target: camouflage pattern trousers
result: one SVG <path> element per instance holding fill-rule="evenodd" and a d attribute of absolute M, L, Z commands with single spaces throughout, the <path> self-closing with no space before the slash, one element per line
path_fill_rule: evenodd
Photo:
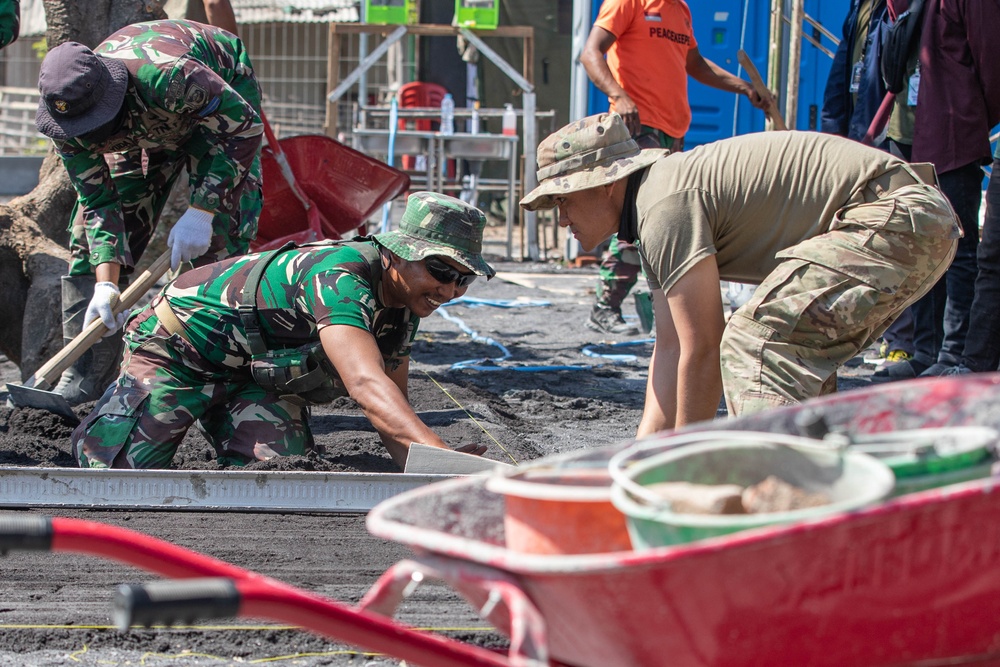
<path fill-rule="evenodd" d="M 953 259 L 961 229 L 954 211 L 938 189 L 923 185 L 905 185 L 882 197 L 842 211 L 829 231 L 776 254 L 783 260 L 758 287 L 753 298 L 733 314 L 723 334 L 720 353 L 725 397 L 730 416 L 737 416 L 797 403 L 836 390 L 836 370 L 871 344 L 906 307 L 926 293 L 945 272 Z"/>
<path fill-rule="evenodd" d="M 617 235 L 612 235 L 607 252 L 604 255 L 599 266 L 599 279 L 596 291 L 596 307 L 601 308 L 608 308 L 620 313 L 622 305 L 630 290 L 636 283 L 641 270 L 641 264 L 638 248 L 633 244 L 619 241 Z"/>
<path fill-rule="evenodd" d="M 197 423 L 201 431 L 216 451 L 219 462 L 239 465 L 280 455 L 303 455 L 315 446 L 307 419 L 307 410 L 266 391 L 250 379 L 249 367 L 245 372 L 210 364 L 183 337 L 166 331 L 153 311 L 159 295 L 151 305 L 131 318 L 126 328 L 126 349 L 119 379 L 105 391 L 86 419 L 74 431 L 71 438 L 72 451 L 82 468 L 167 468 L 189 428 Z"/>

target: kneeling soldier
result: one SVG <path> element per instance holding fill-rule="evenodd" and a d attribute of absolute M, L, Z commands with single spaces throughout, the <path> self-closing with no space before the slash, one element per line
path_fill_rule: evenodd
<path fill-rule="evenodd" d="M 485 216 L 477 209 L 451 197 L 425 192 L 411 195 L 398 230 L 351 242 L 331 242 L 234 258 L 189 271 L 167 285 L 148 307 L 131 318 L 125 329 L 126 352 L 119 377 L 72 435 L 72 448 L 82 467 L 158 468 L 168 466 L 187 430 L 197 421 L 221 460 L 237 463 L 305 453 L 313 447 L 306 406 L 351 395 L 374 426 L 395 463 L 403 468 L 411 441 L 446 448 L 446 444 L 415 415 L 407 400 L 408 354 L 420 321 L 441 305 L 464 294 L 476 277 L 495 274 L 481 254 Z M 483 453 L 474 445 L 461 450 Z"/>

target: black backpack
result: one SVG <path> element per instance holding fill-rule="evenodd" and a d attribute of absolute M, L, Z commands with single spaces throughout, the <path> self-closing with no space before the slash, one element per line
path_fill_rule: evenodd
<path fill-rule="evenodd" d="M 925 0 L 911 0 L 909 8 L 898 16 L 894 24 L 890 27 L 881 56 L 881 73 L 888 92 L 899 94 L 904 89 L 907 77 L 907 65 L 919 47 Z"/>

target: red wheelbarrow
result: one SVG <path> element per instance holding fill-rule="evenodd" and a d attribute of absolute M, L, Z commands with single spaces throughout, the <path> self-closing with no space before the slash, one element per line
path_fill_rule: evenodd
<path fill-rule="evenodd" d="M 487 489 L 487 478 L 474 477 L 443 482 L 399 495 L 377 506 L 367 517 L 370 533 L 411 546 L 415 556 L 394 565 L 381 577 L 355 609 L 133 531 L 80 520 L 0 516 L 0 552 L 16 548 L 80 552 L 121 561 L 170 577 L 208 580 L 158 582 L 119 590 L 116 612 L 120 625 L 161 623 L 239 615 L 293 623 L 326 636 L 422 665 L 455 665 L 613 667 L 796 665 L 844 667 L 1000 665 L 1000 489 L 1000 478 L 988 477 L 905 495 L 868 508 L 785 525 L 761 528 L 677 546 L 581 555 L 529 555 L 506 548 L 503 497 Z M 1000 426 L 1000 374 L 968 378 L 935 378 L 850 392 L 744 418 L 704 424 L 686 431 L 730 429 L 797 433 L 823 419 L 827 427 L 851 436 L 954 426 Z M 512 642 L 507 656 L 415 630 L 387 618 L 416 585 L 432 578 L 446 581 Z M 583 452 L 580 460 L 609 459 L 617 448 Z"/>
<path fill-rule="evenodd" d="M 407 191 L 411 182 L 408 175 L 382 162 L 344 145 L 325 135 L 299 135 L 277 140 L 265 122 L 269 145 L 262 150 L 263 207 L 258 224 L 258 234 L 251 247 L 254 252 L 278 248 L 290 240 L 300 244 L 328 238 L 339 238 L 360 228 L 366 219 L 384 203 Z"/>
<path fill-rule="evenodd" d="M 794 523 L 765 527 L 674 546 L 581 555 L 531 554 L 510 550 L 505 538 L 505 497 L 490 490 L 482 477 L 447 481 L 395 496 L 376 507 L 366 519 L 371 534 L 408 545 L 416 555 L 388 570 L 370 592 L 367 607 L 389 613 L 413 579 L 441 578 L 487 616 L 496 629 L 512 637 L 529 634 L 540 639 L 533 654 L 576 667 L 613 667 L 797 665 L 851 667 L 1000 664 L 1000 481 L 986 464 L 983 478 L 907 494 L 864 509 Z M 798 434 L 822 418 L 826 427 L 853 436 L 914 429 L 965 426 L 1000 427 L 1000 374 L 967 378 L 935 378 L 859 390 L 738 419 L 709 422 L 686 431 L 729 429 Z M 579 453 L 580 465 L 610 458 L 620 447 Z M 491 605 L 499 581 L 505 586 L 505 598 L 517 603 Z M 562 465 L 573 467 L 572 455 Z"/>

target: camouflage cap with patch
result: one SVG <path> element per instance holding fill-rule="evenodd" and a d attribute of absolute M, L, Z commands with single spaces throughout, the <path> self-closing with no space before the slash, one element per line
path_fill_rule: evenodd
<path fill-rule="evenodd" d="M 419 261 L 431 256 L 445 256 L 455 260 L 478 275 L 493 276 L 496 272 L 482 257 L 482 236 L 487 221 L 482 211 L 456 198 L 431 192 L 416 192 L 409 196 L 398 230 L 374 235 L 376 241 L 403 259 L 410 261 Z"/>
<path fill-rule="evenodd" d="M 617 113 L 590 116 L 571 123 L 556 131 L 540 143 L 537 150 L 537 177 L 540 184 L 519 202 L 522 207 L 529 210 L 554 208 L 556 204 L 554 196 L 599 186 L 619 180 L 669 154 L 665 149 L 641 149 L 630 135 L 624 121 Z"/>

